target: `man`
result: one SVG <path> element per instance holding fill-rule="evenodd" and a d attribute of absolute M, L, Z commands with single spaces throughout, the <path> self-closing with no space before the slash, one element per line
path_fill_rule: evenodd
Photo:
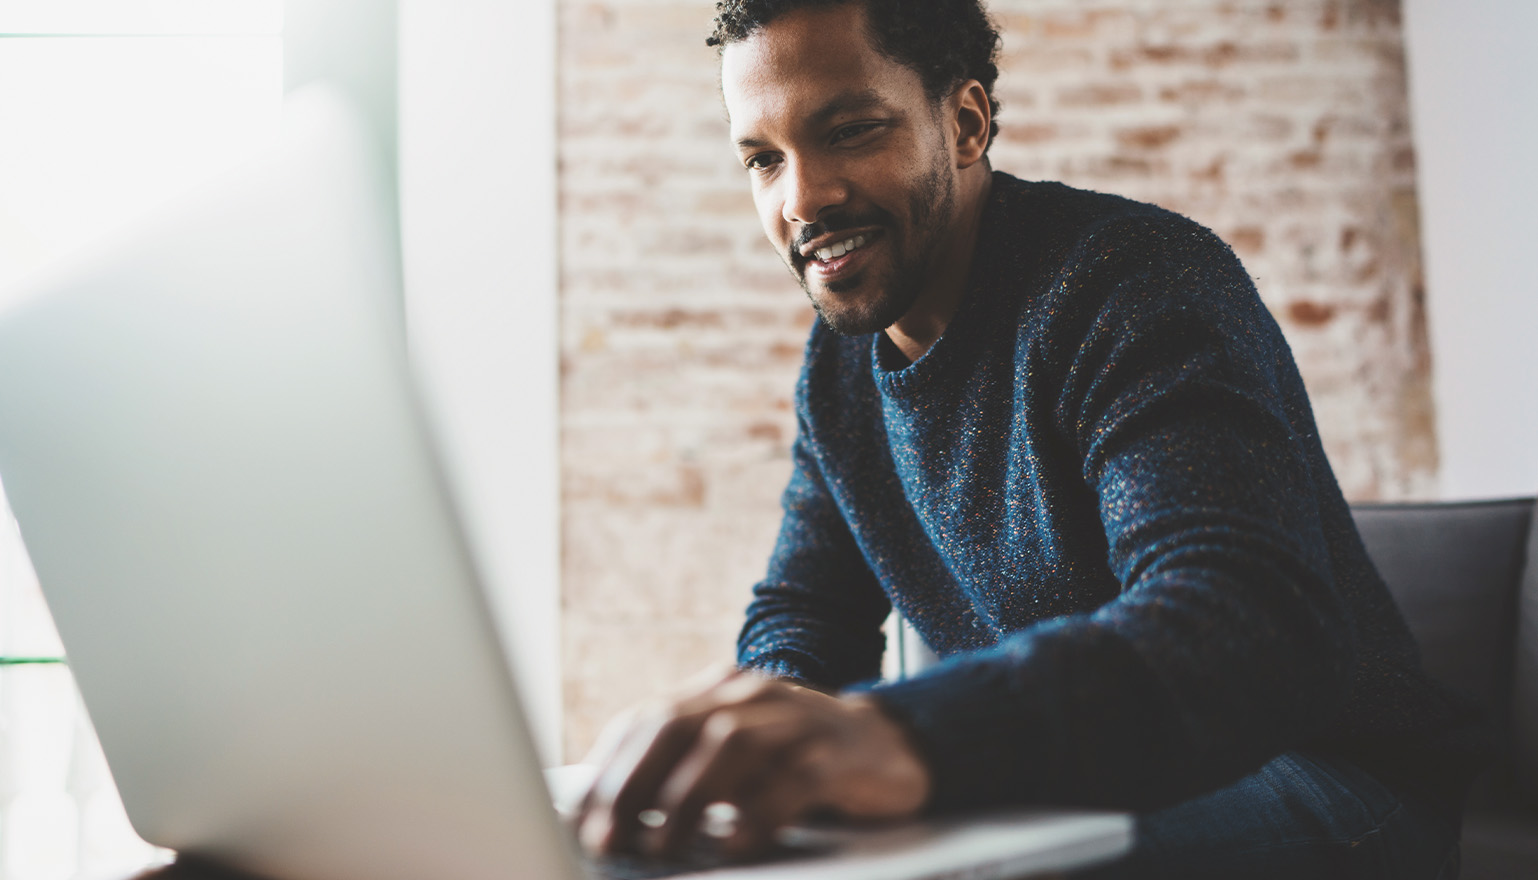
<path fill-rule="evenodd" d="M 590 849 L 673 853 L 696 833 L 707 804 L 726 801 L 739 811 L 726 846 L 743 854 L 763 847 L 777 827 L 815 810 L 884 819 L 1007 803 L 1101 806 L 1139 811 L 1137 852 L 1114 870 L 1131 876 L 1434 877 L 1455 874 L 1459 800 L 1479 757 L 1471 716 L 1423 675 L 1412 638 L 1366 556 L 1321 447 L 1302 383 L 1282 336 L 1232 252 L 1203 227 L 1158 208 L 1051 184 L 1025 183 L 990 169 L 997 35 L 974 0 L 724 0 L 714 33 L 732 136 L 767 236 L 818 309 L 797 394 L 799 426 L 781 536 L 738 643 L 740 669 L 636 720 L 618 736 L 580 819 L 580 836 Z M 882 620 L 894 604 L 946 662 L 910 680 L 847 690 L 878 675 Z"/>

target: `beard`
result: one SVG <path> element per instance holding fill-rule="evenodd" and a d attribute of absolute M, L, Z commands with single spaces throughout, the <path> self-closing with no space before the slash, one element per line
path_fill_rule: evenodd
<path fill-rule="evenodd" d="M 837 334 L 848 336 L 871 334 L 888 328 L 912 308 L 929 281 L 955 201 L 955 179 L 949 172 L 949 151 L 942 150 L 909 196 L 907 239 L 900 238 L 901 222 L 887 210 L 876 208 L 861 212 L 835 212 L 803 228 L 790 249 L 787 264 L 807 295 L 822 322 Z M 810 258 L 800 257 L 800 247 L 821 235 L 872 225 L 883 230 L 892 258 L 885 266 L 872 266 L 852 277 L 828 283 L 824 292 L 815 291 L 807 282 L 805 267 Z M 844 296 L 866 286 L 873 287 L 872 295 L 862 298 L 849 298 Z"/>

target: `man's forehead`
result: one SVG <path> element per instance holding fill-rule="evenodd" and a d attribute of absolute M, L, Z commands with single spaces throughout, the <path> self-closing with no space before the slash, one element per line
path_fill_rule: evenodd
<path fill-rule="evenodd" d="M 806 122 L 848 111 L 892 104 L 909 92 L 923 92 L 918 74 L 875 50 L 864 36 L 864 13 L 862 3 L 804 9 L 789 13 L 758 29 L 746 39 L 728 45 L 722 52 L 722 90 L 735 140 L 762 124 L 778 121 Z"/>

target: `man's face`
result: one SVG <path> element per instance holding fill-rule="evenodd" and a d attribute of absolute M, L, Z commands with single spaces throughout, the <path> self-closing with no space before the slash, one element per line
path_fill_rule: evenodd
<path fill-rule="evenodd" d="M 723 51 L 722 86 L 738 156 L 750 177 L 757 210 L 768 237 L 832 330 L 846 334 L 872 333 L 890 326 L 907 312 L 929 284 L 945 235 L 954 220 L 956 161 L 941 109 L 929 101 L 917 72 L 882 55 L 869 43 L 862 2 L 790 12 Z"/>

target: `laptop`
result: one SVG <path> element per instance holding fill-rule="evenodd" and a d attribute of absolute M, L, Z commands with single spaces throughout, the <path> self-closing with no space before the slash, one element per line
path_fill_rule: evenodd
<path fill-rule="evenodd" d="M 67 265 L 4 296 L 0 317 L 0 475 L 130 819 L 146 841 L 277 880 L 574 880 L 589 874 L 551 803 L 451 484 L 406 355 L 390 174 L 356 112 L 339 92 L 315 86 L 290 98 L 282 135 L 260 156 Z M 820 837 L 807 858 L 708 871 L 719 880 L 985 878 L 1065 868 L 1113 857 L 1131 847 L 1131 818 L 1122 814 L 1037 811 Z"/>

